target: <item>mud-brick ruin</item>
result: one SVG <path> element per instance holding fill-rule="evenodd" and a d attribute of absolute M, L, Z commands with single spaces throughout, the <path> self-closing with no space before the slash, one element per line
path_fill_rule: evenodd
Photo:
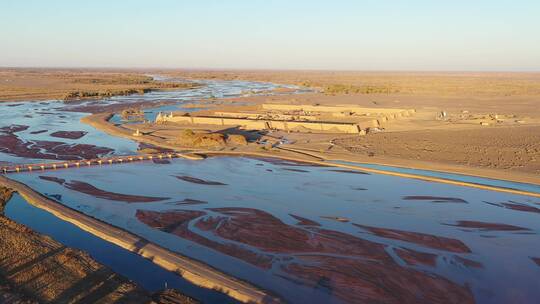
<path fill-rule="evenodd" d="M 164 123 L 168 122 L 191 125 L 234 126 L 250 130 L 280 130 L 290 132 L 333 133 L 364 134 L 370 128 L 379 128 L 389 121 L 413 115 L 416 111 L 414 109 L 368 108 L 351 105 L 322 106 L 318 105 L 294 105 L 266 103 L 260 105 L 255 109 L 240 109 L 236 111 L 209 111 L 197 113 L 172 112 L 168 114 L 158 113 L 155 123 Z"/>

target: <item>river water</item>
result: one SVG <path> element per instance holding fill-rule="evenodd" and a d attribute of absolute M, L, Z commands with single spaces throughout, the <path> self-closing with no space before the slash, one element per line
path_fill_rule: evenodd
<path fill-rule="evenodd" d="M 153 120 L 159 111 L 175 111 L 179 110 L 192 111 L 197 109 L 190 108 L 184 109 L 183 104 L 216 98 L 238 97 L 246 95 L 275 94 L 272 90 L 282 87 L 295 90 L 299 94 L 306 90 L 292 86 L 277 85 L 268 83 L 237 81 L 216 81 L 209 80 L 196 82 L 202 85 L 193 89 L 174 91 L 156 91 L 141 95 L 118 96 L 97 101 L 93 100 L 66 103 L 54 100 L 41 102 L 16 102 L 0 103 L 0 165 L 10 163 L 35 163 L 59 160 L 68 160 L 88 158 L 110 155 L 132 155 L 136 153 L 138 144 L 133 141 L 112 136 L 80 122 L 81 118 L 89 114 L 84 111 L 120 104 L 133 104 L 139 106 L 143 101 L 148 108 L 144 110 L 146 119 Z M 114 117 L 113 121 L 120 122 L 118 117 Z"/>
<path fill-rule="evenodd" d="M 40 192 L 72 208 L 132 232 L 179 253 L 204 262 L 218 269 L 266 289 L 292 303 L 343 303 L 348 302 L 419 303 L 534 303 L 540 296 L 540 199 L 530 197 L 355 171 L 271 159 L 214 157 L 201 161 L 178 159 L 154 163 L 150 162 L 9 175 Z M 93 237 L 65 227 L 52 217 L 15 197 L 6 210 L 8 216 L 69 245 L 86 250 L 98 260 L 150 289 L 158 288 L 167 280 L 174 282 L 165 273 L 150 277 L 145 276 L 146 270 L 130 272 L 106 258 L 109 243 L 83 247 L 81 240 Z M 79 130 L 88 132 L 85 136 L 72 142 L 111 148 L 110 154 L 133 153 L 138 145 L 132 142 L 110 137 L 77 122 L 84 114 L 56 110 L 62 114 L 42 116 L 33 125 L 31 119 L 22 124 L 31 128 L 11 133 L 25 140 L 36 140 L 30 133 L 49 124 L 49 132 L 38 134 L 48 141 L 53 130 Z M 222 303 L 215 294 L 207 294 L 178 280 L 175 286 L 186 287 L 189 293 L 210 303 Z M 213 82 L 214 91 L 243 93 L 251 84 L 243 82 L 239 89 L 236 83 Z M 24 103 L 10 110 L 46 106 L 49 111 L 58 106 L 54 101 L 47 104 Z M 27 158 L 3 152 L 1 160 L 27 162 Z M 6 126 L 15 124 L 8 120 Z"/>

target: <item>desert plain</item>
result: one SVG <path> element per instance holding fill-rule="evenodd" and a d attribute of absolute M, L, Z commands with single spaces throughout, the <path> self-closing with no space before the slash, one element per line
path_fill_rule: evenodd
<path fill-rule="evenodd" d="M 189 159 L 200 159 L 215 155 L 269 157 L 321 165 L 325 161 L 337 161 L 436 171 L 540 185 L 540 73 L 289 71 L 237 70 L 208 71 L 204 70 L 24 69 L 0 69 L 0 102 L 17 107 L 17 102 L 30 101 L 38 104 L 60 99 L 64 111 L 86 113 L 79 122 L 117 138 L 137 142 L 139 155 L 155 157 L 177 152 Z M 64 302 L 77 297 L 85 304 L 99 299 L 103 303 L 192 303 L 196 301 L 172 289 L 151 293 L 101 264 L 80 250 L 69 248 L 0 214 L 0 255 L 5 263 L 0 264 L 0 276 L 6 283 L 0 286 L 0 295 L 9 303 Z M 183 110 L 159 113 L 155 119 L 147 119 L 145 115 L 153 107 L 175 104 L 172 100 L 101 103 L 120 96 L 136 99 L 150 92 L 189 90 L 206 86 L 205 81 L 244 81 L 282 84 L 278 88 L 256 93 L 247 91 L 235 97 L 204 97 L 183 104 Z M 16 136 L 28 126 L 15 124 L 2 130 L 0 146 L 2 152 L 20 157 L 67 161 L 95 160 L 111 151 L 95 145 L 62 147 L 62 143 L 38 141 L 25 143 Z M 184 228 L 192 219 L 204 227 L 224 218 L 196 219 L 207 214 L 202 211 L 162 212 L 137 209 L 137 219 L 151 227 L 202 242 Z M 130 203 L 135 196 L 107 192 L 89 184 L 75 183 L 52 177 L 40 176 L 42 180 L 65 185 L 78 192 Z M 268 214 L 252 210 L 236 220 L 270 229 L 265 222 L 283 224 Z M 400 253 L 415 264 L 423 258 L 435 265 L 433 256 L 403 249 Z M 52 133 L 52 137 L 75 140 L 85 136 L 88 131 L 66 130 Z M 188 183 L 222 187 L 225 183 L 204 180 L 189 176 L 175 176 Z M 471 301 L 469 289 L 440 280 L 455 289 L 456 300 Z M 250 255 L 205 241 L 220 250 L 249 262 Z M 216 285 L 228 283 L 221 273 L 210 267 L 204 270 L 216 278 Z M 319 223 L 291 215 L 314 232 Z M 224 208 L 211 210 L 229 216 L 246 211 Z M 7 204 L 14 188 L 5 187 L 1 205 Z M 53 204 L 50 198 L 28 191 L 44 205 Z M 413 237 L 401 231 L 403 239 L 416 240 L 425 237 L 422 233 Z M 377 294 L 364 297 L 363 290 L 356 290 L 358 299 L 375 299 Z M 342 301 L 347 288 L 344 284 L 335 291 Z M 187 199 L 179 204 L 205 204 L 201 201 Z M 444 197 L 439 200 L 462 203 L 459 198 Z M 346 218 L 328 216 L 336 222 L 349 222 Z M 248 286 L 247 292 L 259 296 L 259 290 Z M 305 237 L 305 230 L 286 229 Z M 72 217 L 82 219 L 89 217 L 81 212 Z M 372 231 L 378 231 L 375 227 L 357 226 Z M 232 232 L 227 238 L 240 242 Z M 287 250 L 306 250 L 291 245 Z M 329 231 L 324 237 L 335 241 Z M 183 80 L 179 82 L 167 82 L 169 78 Z M 129 248 L 133 252 L 142 252 L 141 248 Z M 397 233 L 390 229 L 380 235 Z M 153 159 L 156 164 L 169 161 Z M 24 260 L 13 260 L 24 254 Z M 231 281 L 243 287 L 242 282 Z M 256 237 L 250 245 L 257 244 Z"/>
<path fill-rule="evenodd" d="M 337 156 L 357 161 L 451 172 L 528 182 L 539 183 L 540 163 L 540 110 L 538 106 L 540 95 L 540 73 L 408 72 L 355 72 L 311 71 L 159 71 L 167 75 L 193 79 L 216 79 L 261 81 L 297 85 L 313 89 L 309 93 L 289 95 L 245 97 L 228 100 L 228 104 L 217 106 L 209 104 L 213 111 L 246 111 L 240 106 L 234 107 L 235 103 L 247 106 L 268 103 L 299 105 L 352 105 L 369 108 L 394 108 L 415 109 L 416 113 L 410 117 L 386 122 L 374 129 L 370 122 L 360 126 L 373 129 L 365 136 L 350 136 L 346 135 L 293 133 L 276 135 L 288 137 L 294 143 L 286 147 L 322 152 L 327 157 Z"/>

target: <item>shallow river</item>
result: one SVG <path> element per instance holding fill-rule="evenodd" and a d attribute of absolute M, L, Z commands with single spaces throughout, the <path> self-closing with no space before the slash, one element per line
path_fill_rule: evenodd
<path fill-rule="evenodd" d="M 151 107 L 144 110 L 146 119 L 153 120 L 159 111 L 175 111 L 179 110 L 190 111 L 197 110 L 192 108 L 183 109 L 181 105 L 211 98 L 234 97 L 246 95 L 269 94 L 270 90 L 280 87 L 295 89 L 301 94 L 302 89 L 291 86 L 280 86 L 269 83 L 265 83 L 238 81 L 200 81 L 202 86 L 192 89 L 177 91 L 156 91 L 141 95 L 120 96 L 96 101 L 92 100 L 66 103 L 59 101 L 31 102 L 14 102 L 0 103 L 0 165 L 8 163 L 35 163 L 59 160 L 71 160 L 97 157 L 116 154 L 118 155 L 135 154 L 139 145 L 133 141 L 112 136 L 80 122 L 80 119 L 96 109 L 122 104 L 132 104 L 138 106 L 144 102 L 146 107 Z M 119 118 L 115 116 L 112 121 L 120 122 Z"/>
<path fill-rule="evenodd" d="M 128 230 L 164 246 L 273 291 L 296 303 L 326 303 L 346 299 L 361 300 L 366 287 L 379 297 L 391 294 L 410 299 L 419 292 L 430 298 L 452 293 L 460 303 L 472 298 L 484 303 L 508 303 L 512 298 L 533 299 L 540 297 L 540 282 L 531 278 L 540 278 L 540 238 L 540 201 L 526 197 L 374 174 L 361 174 L 328 167 L 317 167 L 267 159 L 217 157 L 202 161 L 174 160 L 163 164 L 141 163 L 15 175 L 11 177 L 75 209 Z"/>
<path fill-rule="evenodd" d="M 293 303 L 385 302 L 390 303 L 534 303 L 540 296 L 540 200 L 536 198 L 389 176 L 270 159 L 215 157 L 202 161 L 176 160 L 18 174 L 11 177 L 70 207 L 139 235 L 172 250 L 203 262 L 268 290 Z M 93 240 L 94 246 L 83 246 L 81 240 L 96 237 L 62 226 L 66 224 L 25 203 L 17 195 L 5 210 L 7 215 L 69 245 L 89 251 L 98 260 L 152 290 L 168 282 L 172 286 L 185 287 L 190 294 L 211 302 L 221 302 L 219 295 L 209 294 L 163 272 L 147 278 L 147 270 L 133 271 L 108 257 L 109 243 Z M 134 152 L 136 143 L 110 138 L 95 130 L 90 130 L 74 120 L 84 114 L 74 113 L 66 118 L 72 126 L 64 130 L 88 130 L 86 141 L 96 136 L 96 142 L 83 142 L 113 148 L 112 153 Z M 27 136 L 29 130 L 41 128 L 48 123 L 56 128 L 62 125 L 49 122 L 45 116 L 29 129 L 12 133 Z M 28 160 L 10 156 L 4 160 Z"/>

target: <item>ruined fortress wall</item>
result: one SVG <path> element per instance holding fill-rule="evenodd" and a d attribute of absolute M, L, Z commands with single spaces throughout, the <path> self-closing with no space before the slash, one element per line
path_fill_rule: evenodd
<path fill-rule="evenodd" d="M 192 118 L 193 117 L 185 116 L 176 116 L 172 117 L 166 116 L 168 117 L 163 117 L 159 120 L 155 121 L 157 122 L 161 122 L 168 121 L 178 123 L 186 123 L 190 124 L 193 123 Z"/>
<path fill-rule="evenodd" d="M 238 118 L 255 118 L 259 115 L 257 114 L 250 113 L 234 112 L 229 112 L 217 111 L 213 111 L 214 115 L 223 117 Z"/>
<path fill-rule="evenodd" d="M 359 133 L 361 130 L 357 124 L 349 123 L 316 122 L 306 121 L 293 121 L 271 120 L 244 119 L 240 118 L 216 117 L 203 117 L 197 116 L 193 117 L 187 116 L 166 116 L 161 118 L 158 122 L 169 122 L 193 124 L 222 125 L 220 126 L 240 126 L 249 129 L 263 130 L 268 128 L 282 130 L 302 129 L 303 128 L 315 131 L 327 131 L 341 133 Z"/>
<path fill-rule="evenodd" d="M 313 112 L 322 112 L 337 113 L 347 111 L 358 113 L 373 114 L 386 114 L 397 113 L 407 111 L 406 109 L 380 108 L 372 108 L 360 107 L 352 105 L 328 106 L 302 105 L 273 104 L 262 104 L 262 109 L 267 110 L 290 111 L 299 111 L 301 110 Z"/>
<path fill-rule="evenodd" d="M 359 133 L 360 129 L 358 125 L 350 124 L 326 123 L 316 123 L 294 122 L 285 122 L 287 129 L 298 129 L 305 128 L 310 129 L 316 131 L 323 131 L 341 133 Z M 276 122 L 272 122 L 272 126 L 273 128 Z"/>
<path fill-rule="evenodd" d="M 200 124 L 219 125 L 225 125 L 224 119 L 220 118 L 216 118 L 198 117 L 192 117 L 192 123 L 196 124 Z"/>
<path fill-rule="evenodd" d="M 230 112 L 214 111 L 214 115 L 222 117 L 234 118 L 253 119 L 260 119 L 261 115 L 260 113 L 256 113 L 234 112 Z M 282 114 L 278 114 L 272 113 L 271 116 L 276 119 L 285 120 L 290 120 L 295 119 L 315 121 L 318 118 L 310 115 L 298 115 Z"/>

